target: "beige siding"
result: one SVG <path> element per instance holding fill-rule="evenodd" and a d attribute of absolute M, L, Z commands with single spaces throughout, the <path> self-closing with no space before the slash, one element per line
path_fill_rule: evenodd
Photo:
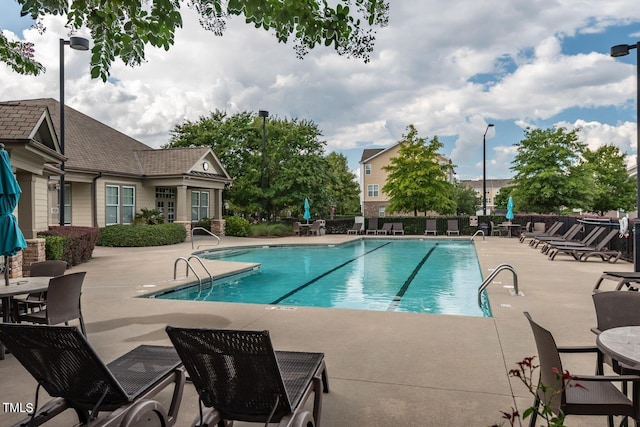
<path fill-rule="evenodd" d="M 93 226 L 92 221 L 92 206 L 91 202 L 92 198 L 91 184 L 87 183 L 73 182 L 71 185 L 71 223 L 75 226 L 86 226 L 88 227 Z"/>
<path fill-rule="evenodd" d="M 35 207 L 34 212 L 35 230 L 40 231 L 44 231 L 48 230 L 49 220 L 49 211 L 47 203 L 48 193 L 48 180 L 41 176 L 35 176 L 34 189 Z"/>

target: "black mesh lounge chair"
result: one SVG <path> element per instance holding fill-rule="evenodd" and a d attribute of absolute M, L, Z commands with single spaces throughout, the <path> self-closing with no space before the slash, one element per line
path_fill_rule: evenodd
<path fill-rule="evenodd" d="M 233 421 L 268 423 L 277 423 L 281 426 L 320 426 L 322 392 L 329 392 L 323 353 L 274 351 L 271 342 L 268 331 L 248 331 L 176 328 L 168 326 L 166 330 L 178 353 L 199 395 L 200 404 L 211 409 L 193 421 L 195 425 L 212 427 Z M 312 392 L 314 396 L 313 415 L 303 409 Z"/>
<path fill-rule="evenodd" d="M 426 222 L 426 226 L 424 235 L 428 235 L 433 232 L 433 235 L 437 235 L 437 224 L 435 219 L 427 219 Z"/>
<path fill-rule="evenodd" d="M 449 219 L 448 222 L 448 227 L 446 233 L 449 236 L 453 234 L 457 234 L 458 235 L 460 234 L 458 225 L 458 221 L 455 219 Z"/>
<path fill-rule="evenodd" d="M 38 426 L 52 419 L 68 409 L 74 409 L 81 424 L 96 427 L 116 426 L 123 427 L 136 425 L 142 419 L 155 421 L 144 426 L 173 426 L 176 421 L 186 376 L 174 347 L 141 345 L 105 366 L 85 338 L 76 327 L 9 324 L 0 324 L 0 339 L 37 382 L 53 399 L 40 408 L 35 408 L 33 416 L 25 419 L 19 426 Z M 174 388 L 169 410 L 152 398 L 172 384 Z M 99 415 L 103 411 L 110 414 Z"/>
<path fill-rule="evenodd" d="M 538 388 L 534 404 L 535 409 L 530 416 L 530 427 L 536 426 L 537 410 L 543 401 L 555 415 L 561 411 L 565 415 L 600 415 L 609 417 L 609 426 L 613 426 L 613 416 L 620 416 L 631 417 L 638 423 L 637 402 L 631 400 L 615 386 L 614 382 L 632 381 L 636 383 L 640 380 L 639 376 L 604 376 L 600 375 L 590 376 L 576 375 L 571 371 L 572 379 L 568 387 L 562 375 L 556 375 L 555 371 L 565 373 L 559 353 L 599 353 L 597 347 L 558 347 L 551 333 L 533 321 L 529 313 L 524 312 L 531 326 L 537 347 L 540 377 L 539 381 L 546 386 L 546 391 Z M 574 387 L 577 383 L 581 387 Z"/>
<path fill-rule="evenodd" d="M 613 229 L 603 239 L 601 242 L 594 246 L 554 246 L 549 252 L 549 259 L 553 260 L 560 253 L 565 253 L 571 255 L 576 260 L 585 261 L 592 256 L 599 256 L 603 261 L 607 261 L 614 264 L 621 256 L 621 252 L 617 250 L 608 250 L 606 247 L 614 236 L 618 234 L 618 229 Z"/>
<path fill-rule="evenodd" d="M 379 230 L 378 229 L 376 234 L 379 235 L 386 235 L 391 234 L 393 225 L 393 223 L 384 223 L 380 229 Z"/>
<path fill-rule="evenodd" d="M 638 291 L 640 287 L 640 272 L 620 272 L 604 271 L 596 283 L 594 287 L 593 292 L 601 292 L 600 287 L 601 283 L 605 280 L 612 280 L 617 282 L 614 290 L 618 291 L 622 290 L 626 286 L 627 290 Z"/>
<path fill-rule="evenodd" d="M 370 218 L 368 221 L 367 229 L 366 230 L 366 234 L 377 234 L 378 228 L 378 218 Z"/>
<path fill-rule="evenodd" d="M 60 276 L 50 279 L 47 292 L 46 307 L 42 310 L 24 314 L 17 314 L 17 321 L 51 325 L 56 325 L 62 323 L 68 324 L 70 320 L 79 319 L 82 332 L 86 337 L 86 332 L 81 307 L 81 289 L 86 272 L 79 272 Z"/>

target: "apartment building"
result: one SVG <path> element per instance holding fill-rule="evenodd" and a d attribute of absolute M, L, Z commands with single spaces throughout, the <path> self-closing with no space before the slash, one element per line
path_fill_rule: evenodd
<path fill-rule="evenodd" d="M 389 197 L 382 190 L 386 182 L 388 174 L 383 168 L 391 163 L 391 159 L 397 156 L 400 146 L 400 142 L 387 148 L 371 149 L 364 149 L 360 162 L 361 211 L 365 217 L 385 217 L 387 213 L 387 208 L 389 204 Z M 444 156 L 438 156 L 438 162 L 441 164 L 448 164 L 451 160 Z M 449 178 L 450 183 L 454 181 L 453 171 L 451 171 Z M 412 212 L 405 215 L 413 215 Z"/>
<path fill-rule="evenodd" d="M 511 182 L 511 179 L 486 179 L 486 198 L 487 215 L 493 214 L 495 210 L 495 198 L 500 192 L 501 188 L 508 186 Z M 460 183 L 466 186 L 474 189 L 478 197 L 482 198 L 483 188 L 483 180 L 461 180 Z M 479 213 L 481 213 L 482 208 L 482 204 L 481 202 Z"/>

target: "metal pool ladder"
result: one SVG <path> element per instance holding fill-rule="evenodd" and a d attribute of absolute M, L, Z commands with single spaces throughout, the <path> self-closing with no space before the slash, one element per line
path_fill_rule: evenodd
<path fill-rule="evenodd" d="M 190 260 L 194 259 L 198 260 L 199 263 L 209 276 L 210 282 L 212 287 L 213 285 L 214 277 L 209 271 L 204 264 L 201 258 L 195 255 L 192 255 L 187 258 L 185 257 L 180 257 L 175 261 L 174 266 L 174 281 L 177 277 L 177 266 L 180 260 L 184 260 L 186 264 L 186 275 L 188 278 L 189 270 L 191 270 L 197 278 L 199 283 L 199 291 L 202 291 L 202 280 L 194 268 L 190 261 Z"/>
<path fill-rule="evenodd" d="M 482 238 L 484 242 L 485 238 L 485 234 L 484 231 L 479 229 L 471 236 L 470 240 L 473 241 L 474 241 L 474 239 L 478 234 L 482 234 Z"/>
<path fill-rule="evenodd" d="M 497 275 L 499 273 L 504 270 L 510 270 L 513 274 L 513 281 L 514 291 L 516 296 L 520 295 L 518 287 L 518 283 L 517 274 L 514 268 L 508 264 L 504 263 L 497 266 L 491 274 L 483 281 L 478 290 L 478 305 L 482 308 L 482 300 L 481 296 L 483 292 Z"/>
<path fill-rule="evenodd" d="M 191 236 L 192 249 L 194 249 L 194 231 L 196 230 L 200 230 L 205 232 L 216 239 L 215 243 L 199 245 L 197 248 L 199 249 L 202 246 L 216 246 L 220 244 L 220 238 L 215 234 L 205 228 L 201 227 L 193 227 L 190 232 Z"/>

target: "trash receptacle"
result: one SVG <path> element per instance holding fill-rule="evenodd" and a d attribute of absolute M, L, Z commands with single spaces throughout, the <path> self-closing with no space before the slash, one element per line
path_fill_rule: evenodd
<path fill-rule="evenodd" d="M 489 230 L 489 224 L 485 223 L 481 223 L 479 226 L 479 229 L 482 230 L 485 236 L 489 236 L 490 235 Z"/>

